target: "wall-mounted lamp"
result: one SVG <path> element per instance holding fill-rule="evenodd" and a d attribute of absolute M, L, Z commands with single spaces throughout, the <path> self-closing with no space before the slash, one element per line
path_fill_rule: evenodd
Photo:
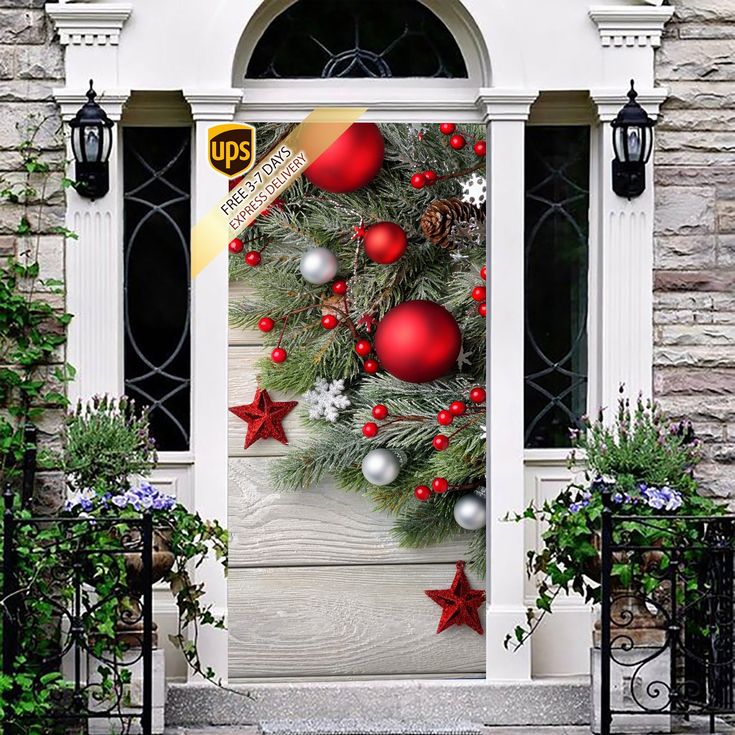
<path fill-rule="evenodd" d="M 634 88 L 634 80 L 631 80 L 631 87 L 628 93 L 628 101 L 618 113 L 612 123 L 615 158 L 612 163 L 613 189 L 617 195 L 630 199 L 638 196 L 644 192 L 646 186 L 645 175 L 645 166 L 650 157 L 653 146 L 653 127 L 655 123 L 636 100 L 637 94 Z"/>
<path fill-rule="evenodd" d="M 90 79 L 90 87 L 87 93 L 87 101 L 70 122 L 72 149 L 76 164 L 76 179 L 78 183 L 76 190 L 81 196 L 92 199 L 102 198 L 109 191 L 109 182 L 108 161 L 112 146 L 112 128 L 114 124 L 95 100 L 96 94 L 93 88 L 93 81 Z"/>

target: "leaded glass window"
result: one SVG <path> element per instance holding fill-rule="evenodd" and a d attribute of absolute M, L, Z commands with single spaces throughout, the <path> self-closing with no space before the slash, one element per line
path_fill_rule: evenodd
<path fill-rule="evenodd" d="M 180 451 L 189 449 L 191 361 L 190 326 L 190 268 L 191 128 L 127 127 L 124 131 L 124 371 L 125 390 L 128 395 L 151 407 L 151 425 L 159 450 Z"/>
<path fill-rule="evenodd" d="M 425 77 L 467 77 L 467 71 L 461 51 L 449 30 L 425 5 L 414 0 L 300 0 L 274 19 L 257 44 L 247 67 L 246 78 Z"/>
<path fill-rule="evenodd" d="M 589 128 L 582 126 L 528 126 L 526 134 L 525 274 L 525 447 L 569 447 L 569 429 L 576 426 L 586 410 L 587 374 L 588 237 L 589 229 Z"/>

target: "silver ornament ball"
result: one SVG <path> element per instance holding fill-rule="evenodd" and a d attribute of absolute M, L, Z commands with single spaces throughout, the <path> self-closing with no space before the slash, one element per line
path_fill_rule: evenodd
<path fill-rule="evenodd" d="M 400 472 L 400 462 L 397 456 L 390 450 L 383 448 L 379 448 L 370 451 L 364 458 L 362 462 L 362 472 L 366 480 L 372 484 L 380 486 L 389 484 L 397 478 Z"/>
<path fill-rule="evenodd" d="M 478 530 L 486 526 L 486 506 L 484 488 L 483 492 L 469 493 L 460 498 L 456 503 L 454 507 L 454 516 L 455 520 L 459 526 L 466 530 Z"/>
<path fill-rule="evenodd" d="M 304 279 L 310 283 L 320 285 L 327 283 L 335 277 L 338 269 L 338 265 L 336 257 L 329 249 L 320 247 L 307 250 L 302 256 L 300 260 L 300 271 Z"/>

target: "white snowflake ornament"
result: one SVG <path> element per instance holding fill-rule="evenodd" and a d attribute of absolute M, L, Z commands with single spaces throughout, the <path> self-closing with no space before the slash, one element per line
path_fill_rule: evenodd
<path fill-rule="evenodd" d="M 469 365 L 471 362 L 469 358 L 473 351 L 465 351 L 464 346 L 461 346 L 460 351 L 457 357 L 457 367 L 460 372 L 462 372 L 465 365 Z"/>
<path fill-rule="evenodd" d="M 485 178 L 479 174 L 474 173 L 462 183 L 463 192 L 462 197 L 463 202 L 472 204 L 476 206 L 482 205 L 486 201 L 487 187 L 487 183 Z"/>
<path fill-rule="evenodd" d="M 328 421 L 333 423 L 338 420 L 340 411 L 350 406 L 352 402 L 343 394 L 344 386 L 344 380 L 334 380 L 330 382 L 323 378 L 318 378 L 312 390 L 305 393 L 303 397 L 305 402 L 309 407 L 309 417 L 313 419 L 323 418 Z"/>

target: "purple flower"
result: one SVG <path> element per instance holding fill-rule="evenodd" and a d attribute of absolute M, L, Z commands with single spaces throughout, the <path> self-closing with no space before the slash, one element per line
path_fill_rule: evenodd
<path fill-rule="evenodd" d="M 674 511 L 679 509 L 682 504 L 682 496 L 678 491 L 667 486 L 661 488 L 649 487 L 641 484 L 641 494 L 647 505 L 655 510 Z"/>

